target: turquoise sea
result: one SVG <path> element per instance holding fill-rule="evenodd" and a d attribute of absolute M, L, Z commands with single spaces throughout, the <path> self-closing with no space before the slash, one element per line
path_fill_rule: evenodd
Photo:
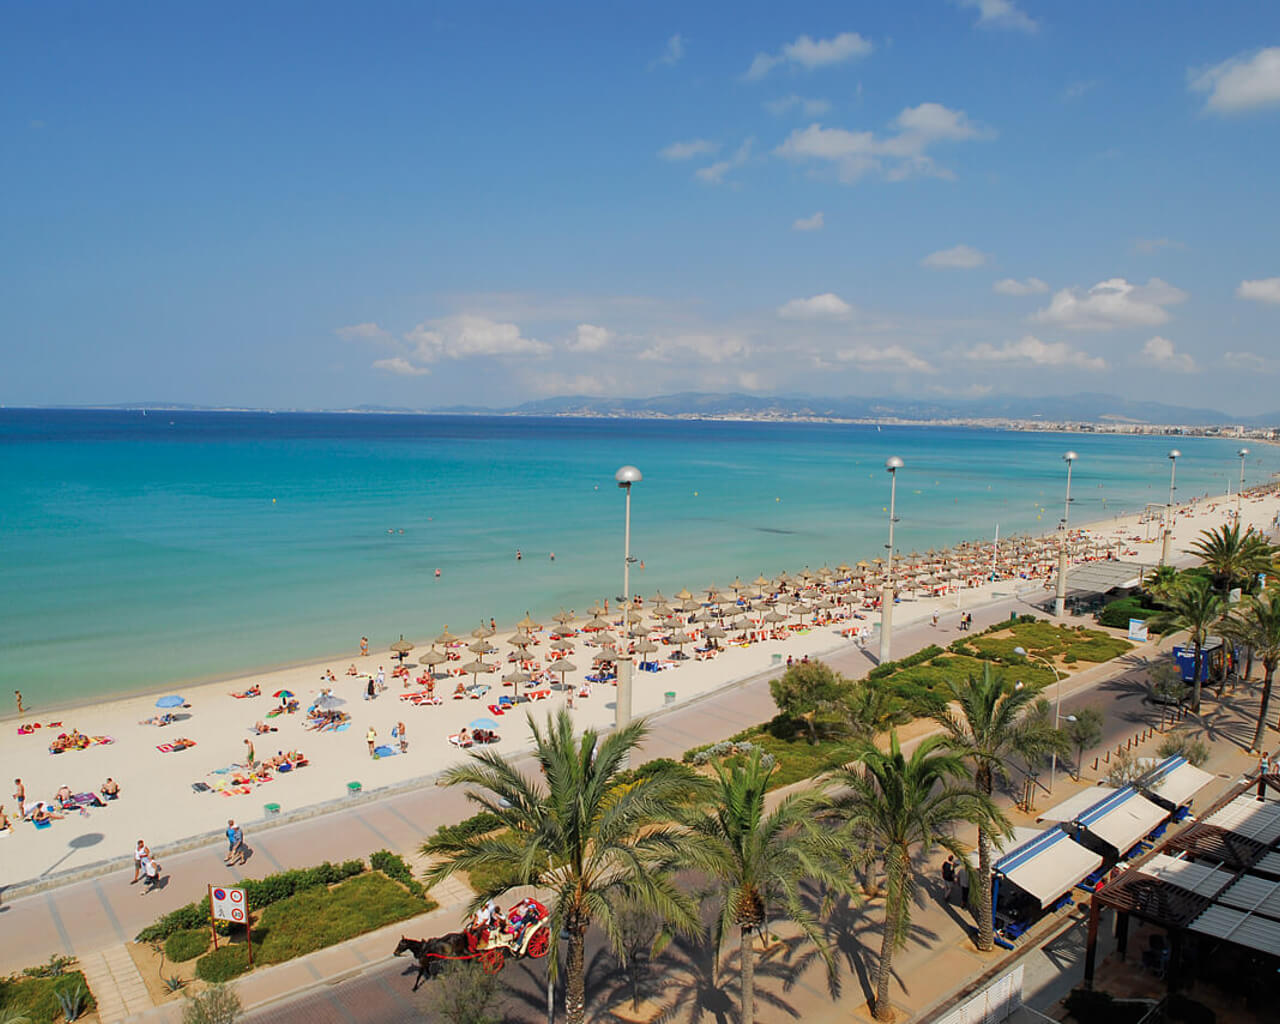
<path fill-rule="evenodd" d="M 645 479 L 633 489 L 632 552 L 646 567 L 632 570 L 632 588 L 647 594 L 872 557 L 883 551 L 889 486 L 883 459 L 900 454 L 898 543 L 902 552 L 1000 532 L 1053 530 L 1061 514 L 1067 448 L 1076 449 L 1071 521 L 1081 523 L 1166 500 L 1170 438 L 1021 433 L 930 427 L 318 414 L 0 410 L 0 666 L 6 691 L 17 687 L 44 707 L 89 696 L 103 697 L 330 656 L 340 671 L 366 633 L 381 651 L 402 633 L 419 640 L 448 627 L 463 633 L 491 614 L 508 627 L 527 610 L 544 619 L 562 607 L 581 610 L 621 592 L 623 501 L 612 475 L 624 462 L 640 466 Z M 1235 441 L 1179 438 L 1178 498 L 1234 490 L 1239 471 Z M 1250 484 L 1280 472 L 1280 449 L 1256 444 L 1246 467 Z"/>

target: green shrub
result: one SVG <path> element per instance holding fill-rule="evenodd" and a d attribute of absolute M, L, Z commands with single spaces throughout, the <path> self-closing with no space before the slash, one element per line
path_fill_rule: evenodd
<path fill-rule="evenodd" d="M 386 850 L 380 850 L 370 855 L 370 865 L 373 870 L 380 871 L 385 875 L 403 884 L 415 897 L 425 897 L 425 887 L 418 880 L 413 877 L 411 870 L 401 856 Z"/>
<path fill-rule="evenodd" d="M 175 932 L 169 936 L 164 945 L 164 954 L 171 962 L 185 962 L 201 955 L 208 949 L 210 942 L 210 935 L 208 931 L 203 929 L 188 929 Z"/>
<path fill-rule="evenodd" d="M 362 860 L 354 859 L 338 865 L 327 862 L 312 868 L 290 870 L 267 876 L 260 880 L 248 879 L 239 884 L 245 891 L 249 906 L 256 911 L 305 889 L 332 885 L 365 872 L 365 866 Z M 141 943 L 165 939 L 177 931 L 199 929 L 209 921 L 209 909 L 207 897 L 173 911 L 138 933 L 135 940 Z"/>
<path fill-rule="evenodd" d="M 1067 653 L 1063 658 L 1064 664 L 1075 664 L 1079 659 L 1075 653 Z"/>
<path fill-rule="evenodd" d="M 242 1014 L 242 1006 L 239 998 L 234 989 L 222 984 L 215 984 L 199 995 L 187 998 L 183 1009 L 182 1024 L 235 1024 Z"/>
<path fill-rule="evenodd" d="M 195 970 L 196 976 L 207 982 L 214 983 L 225 982 L 246 972 L 249 968 L 247 945 L 240 943 L 223 945 L 197 959 Z"/>
<path fill-rule="evenodd" d="M 496 815 L 488 811 L 475 814 L 454 825 L 441 825 L 433 834 L 432 841 L 462 842 L 468 839 L 487 834 L 501 826 L 501 819 Z"/>
<path fill-rule="evenodd" d="M 884 678 L 900 670 L 914 666 L 930 660 L 944 653 L 943 649 L 936 645 L 930 644 L 916 653 L 897 661 L 889 661 L 877 666 L 868 673 L 867 678 L 872 680 Z"/>
<path fill-rule="evenodd" d="M 51 1024 L 64 1019 L 57 993 L 71 993 L 81 986 L 86 994 L 80 1009 L 81 1015 L 94 1010 L 94 1002 L 81 971 L 67 971 L 57 976 L 0 978 L 0 1014 L 9 1013 L 26 1017 L 33 1024 Z"/>

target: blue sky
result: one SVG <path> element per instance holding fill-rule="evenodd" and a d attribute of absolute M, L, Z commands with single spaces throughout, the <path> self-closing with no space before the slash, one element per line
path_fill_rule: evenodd
<path fill-rule="evenodd" d="M 3 4 L 0 8 L 0 236 L 0 403 L 175 401 L 271 407 L 498 405 L 555 394 L 655 394 L 681 390 L 956 396 L 1102 391 L 1252 412 L 1280 410 L 1280 257 L 1275 178 L 1280 145 L 1280 6 L 1273 3 L 1050 3 L 1037 0 L 922 0 L 897 4 L 495 4 L 481 3 Z"/>

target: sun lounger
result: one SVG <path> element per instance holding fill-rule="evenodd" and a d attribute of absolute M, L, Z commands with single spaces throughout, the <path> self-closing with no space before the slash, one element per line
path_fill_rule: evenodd
<path fill-rule="evenodd" d="M 500 716 L 504 714 L 503 706 L 496 704 L 489 704 L 488 709 L 496 716 Z"/>
<path fill-rule="evenodd" d="M 199 793 L 204 793 L 211 792 L 213 788 L 203 781 L 199 781 L 191 784 L 192 792 Z"/>
<path fill-rule="evenodd" d="M 543 700 L 550 696 L 551 690 L 541 690 L 528 691 L 527 696 L 532 700 Z"/>

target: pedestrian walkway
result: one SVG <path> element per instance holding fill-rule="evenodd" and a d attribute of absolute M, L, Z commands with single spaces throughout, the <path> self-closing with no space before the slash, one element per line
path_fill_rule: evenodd
<path fill-rule="evenodd" d="M 102 1024 L 113 1024 L 130 1019 L 151 1009 L 153 1005 L 145 983 L 125 946 L 121 944 L 81 956 L 79 965 L 84 974 L 87 984 L 97 1003 L 97 1013 Z"/>

